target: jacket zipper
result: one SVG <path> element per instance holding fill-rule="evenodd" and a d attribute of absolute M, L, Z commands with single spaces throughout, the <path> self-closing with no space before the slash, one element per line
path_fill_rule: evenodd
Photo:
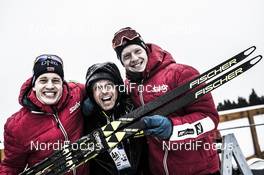
<path fill-rule="evenodd" d="M 163 167 L 166 175 L 169 175 L 169 173 L 168 169 L 167 164 L 168 151 L 165 147 L 165 151 L 163 159 Z M 140 93 L 139 94 L 141 105 L 144 106 L 145 105 L 144 101 L 143 92 L 142 90 L 138 92 Z M 143 85 L 143 79 L 140 85 L 144 86 Z M 154 138 L 158 140 L 156 137 Z"/>
<path fill-rule="evenodd" d="M 60 120 L 59 119 L 58 114 L 57 113 L 53 114 L 53 115 L 57 123 L 58 129 L 59 127 L 62 132 L 64 136 L 66 142 L 67 141 L 68 143 L 69 139 L 67 133 Z"/>
<path fill-rule="evenodd" d="M 141 90 L 137 92 L 139 92 L 139 94 L 140 102 L 143 107 L 145 104 L 144 102 L 143 91 Z M 137 85 L 139 86 L 143 86 L 143 81 L 142 79 L 141 84 Z"/>
<path fill-rule="evenodd" d="M 58 129 L 59 127 L 62 132 L 64 136 L 66 142 L 69 143 L 70 143 L 70 141 L 66 131 L 61 122 L 59 118 L 57 113 L 54 113 L 53 115 L 57 123 Z M 76 169 L 74 168 L 72 169 L 73 175 L 76 175 Z"/>
<path fill-rule="evenodd" d="M 163 167 L 166 175 L 170 175 L 169 174 L 167 163 L 168 151 L 169 150 L 165 148 L 165 151 L 163 159 Z"/>

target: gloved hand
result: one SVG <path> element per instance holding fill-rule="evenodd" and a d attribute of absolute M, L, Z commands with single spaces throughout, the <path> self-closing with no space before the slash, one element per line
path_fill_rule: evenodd
<path fill-rule="evenodd" d="M 161 139 L 169 139 L 172 133 L 172 122 L 166 117 L 159 115 L 155 115 L 151 116 L 147 116 L 142 118 L 143 122 L 144 120 L 145 126 L 144 132 L 146 135 L 150 135 L 155 136 Z"/>
<path fill-rule="evenodd" d="M 88 96 L 83 102 L 82 109 L 82 113 L 85 115 L 83 116 L 87 116 L 91 115 L 94 109 L 94 104 Z"/>

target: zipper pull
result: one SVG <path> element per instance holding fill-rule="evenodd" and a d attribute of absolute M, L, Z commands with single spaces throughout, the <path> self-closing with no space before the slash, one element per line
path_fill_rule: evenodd
<path fill-rule="evenodd" d="M 59 119 L 58 118 L 58 114 L 57 110 L 53 107 L 52 106 L 53 114 L 53 115 L 55 119 L 57 124 L 57 128 L 60 128 Z"/>
<path fill-rule="evenodd" d="M 57 127 L 58 128 L 60 128 L 60 125 L 57 112 L 55 114 L 54 112 L 54 117 L 56 121 Z"/>

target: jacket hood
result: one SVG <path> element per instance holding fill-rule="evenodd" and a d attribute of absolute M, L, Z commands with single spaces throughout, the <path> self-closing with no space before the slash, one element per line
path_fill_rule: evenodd
<path fill-rule="evenodd" d="M 88 68 L 86 76 L 86 89 L 88 90 L 92 85 L 94 81 L 102 79 L 108 79 L 112 81 L 116 84 L 118 85 L 122 85 L 123 84 L 123 80 L 121 76 L 120 72 L 118 68 L 114 63 L 110 62 L 107 62 L 103 63 L 99 63 L 95 64 Z"/>
<path fill-rule="evenodd" d="M 114 84 L 119 86 L 124 85 L 124 83 L 119 70 L 117 66 L 114 63 L 110 62 L 107 62 L 103 63 L 99 63 L 95 64 L 88 68 L 86 76 L 86 85 L 85 85 L 87 93 L 91 100 L 96 104 L 93 97 L 92 87 L 95 82 L 101 79 L 106 79 L 112 81 Z M 118 91 L 118 97 L 116 101 L 116 104 L 114 108 L 117 106 L 122 102 L 125 97 L 125 92 L 123 91 Z M 100 108 L 97 104 L 96 106 L 100 111 Z"/>
<path fill-rule="evenodd" d="M 63 84 L 63 90 L 62 95 L 59 101 L 56 105 L 46 105 L 41 103 L 37 98 L 34 91 L 31 89 L 33 88 L 32 83 L 32 77 L 25 82 L 23 84 L 21 87 L 19 97 L 18 99 L 21 106 L 28 108 L 31 111 L 41 112 L 50 113 L 54 113 L 54 111 L 60 111 L 67 103 L 69 96 L 69 88 L 65 82 Z"/>
<path fill-rule="evenodd" d="M 145 69 L 143 73 L 132 73 L 127 71 L 126 73 L 126 77 L 130 80 L 133 80 L 133 77 L 142 77 L 140 78 L 146 80 L 150 77 L 157 72 L 168 66 L 169 64 L 174 63 L 175 63 L 175 61 L 169 52 L 168 52 L 164 50 L 158 46 L 157 45 L 148 43 L 147 45 L 148 49 L 147 52 L 148 58 L 148 62 Z"/>

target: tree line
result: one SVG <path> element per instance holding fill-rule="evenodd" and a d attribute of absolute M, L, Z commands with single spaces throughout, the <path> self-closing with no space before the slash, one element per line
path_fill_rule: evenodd
<path fill-rule="evenodd" d="M 264 104 L 264 96 L 260 96 L 260 98 L 256 93 L 254 89 L 253 88 L 251 93 L 248 99 L 242 97 L 238 97 L 237 102 L 228 100 L 224 100 L 223 104 L 222 102 L 218 103 L 217 108 L 218 111 L 220 111 L 232 109 L 244 107 L 257 105 Z"/>

